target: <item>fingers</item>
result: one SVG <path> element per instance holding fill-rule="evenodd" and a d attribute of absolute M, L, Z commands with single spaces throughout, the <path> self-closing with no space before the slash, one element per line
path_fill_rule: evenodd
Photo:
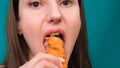
<path fill-rule="evenodd" d="M 37 63 L 31 67 L 30 66 L 29 67 L 30 63 L 26 63 L 22 66 L 18 68 L 62 68 L 60 67 L 59 67 L 56 65 L 48 61 L 44 60 L 40 61 L 42 62 Z"/>
<path fill-rule="evenodd" d="M 23 66 L 20 67 L 20 68 L 44 68 L 44 66 L 46 66 L 45 68 L 48 68 L 49 67 L 49 68 L 61 68 L 62 65 L 62 62 L 64 62 L 65 60 L 61 58 L 49 54 L 45 54 L 45 53 L 39 53 L 33 57 L 29 62 L 25 63 Z M 49 66 L 47 67 L 47 66 Z"/>
<path fill-rule="evenodd" d="M 60 66 L 61 63 L 64 62 L 64 59 L 58 57 L 48 54 L 43 53 L 39 53 L 33 57 L 34 58 L 30 60 L 29 63 L 31 63 L 31 65 L 29 66 L 33 67 L 31 66 L 32 65 L 33 65 L 43 60 L 46 60 L 55 64 L 58 66 Z"/>
<path fill-rule="evenodd" d="M 61 68 L 56 65 L 48 61 L 44 60 L 42 60 L 42 61 L 34 66 L 36 68 Z"/>

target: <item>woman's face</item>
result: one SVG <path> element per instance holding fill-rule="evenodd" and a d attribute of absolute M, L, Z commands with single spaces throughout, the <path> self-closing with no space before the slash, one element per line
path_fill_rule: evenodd
<path fill-rule="evenodd" d="M 62 34 L 64 37 L 65 42 L 64 43 L 64 47 L 67 58 L 68 61 L 74 46 L 74 45 L 79 33 L 81 25 L 80 14 L 78 0 L 20 0 L 19 3 L 19 16 L 20 20 L 18 26 L 22 33 L 30 49 L 30 55 L 33 56 L 37 53 L 40 52 L 45 52 L 44 39 L 46 35 L 53 33 L 57 33 L 55 32 Z"/>

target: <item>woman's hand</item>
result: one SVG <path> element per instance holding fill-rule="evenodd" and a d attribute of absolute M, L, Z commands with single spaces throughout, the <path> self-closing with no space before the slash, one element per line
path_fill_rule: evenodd
<path fill-rule="evenodd" d="M 44 53 L 38 53 L 38 54 L 34 56 L 31 60 L 27 62 L 23 65 L 18 68 L 62 68 L 62 62 L 66 61 L 65 60 L 61 58 L 48 54 Z"/>

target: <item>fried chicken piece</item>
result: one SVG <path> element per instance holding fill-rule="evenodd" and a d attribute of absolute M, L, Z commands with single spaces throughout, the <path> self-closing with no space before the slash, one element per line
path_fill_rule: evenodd
<path fill-rule="evenodd" d="M 69 63 L 67 63 L 65 54 L 64 50 L 63 46 L 64 48 L 63 43 L 63 42 L 59 37 L 51 36 L 50 37 L 46 37 L 45 40 L 47 40 L 48 44 L 47 48 L 46 49 L 46 53 L 54 55 L 62 58 L 65 59 L 65 62 L 61 63 L 63 64 L 63 67 L 61 68 L 67 68 L 67 64 Z"/>

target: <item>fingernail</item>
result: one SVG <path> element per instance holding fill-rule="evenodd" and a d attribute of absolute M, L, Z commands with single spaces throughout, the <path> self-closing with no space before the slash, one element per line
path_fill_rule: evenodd
<path fill-rule="evenodd" d="M 65 60 L 66 59 L 60 58 L 59 58 L 63 63 Z"/>

